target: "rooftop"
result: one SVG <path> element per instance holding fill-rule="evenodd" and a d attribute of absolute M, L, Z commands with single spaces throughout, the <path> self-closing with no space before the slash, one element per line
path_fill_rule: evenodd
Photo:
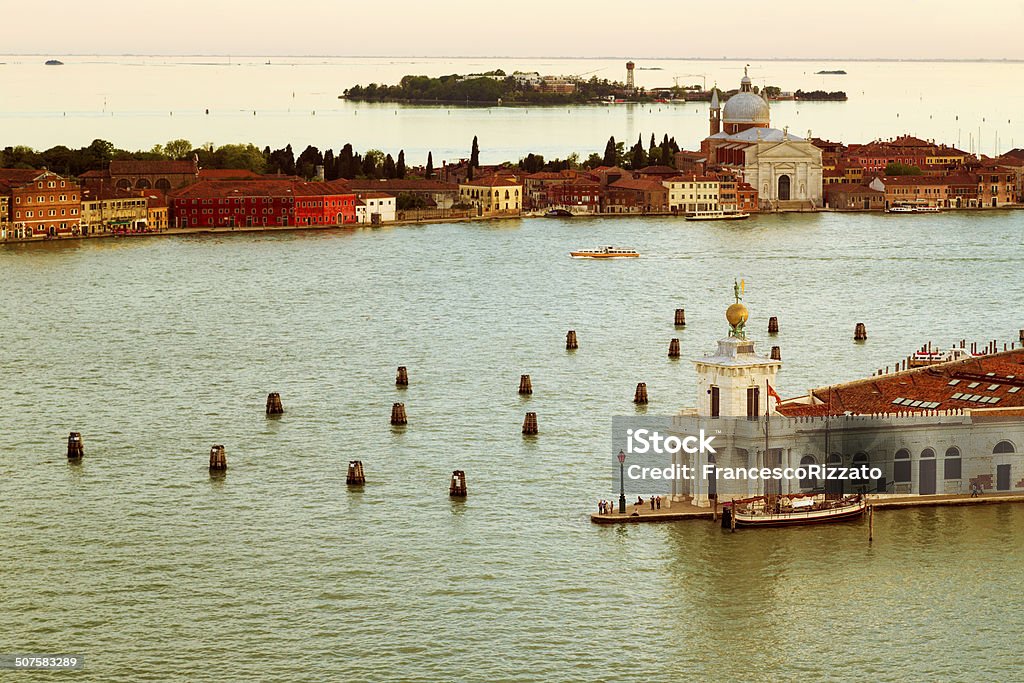
<path fill-rule="evenodd" d="M 813 389 L 808 395 L 784 401 L 777 408 L 779 413 L 789 417 L 906 412 L 941 411 L 959 409 L 1024 408 L 1024 347 L 1011 350 L 923 367 L 885 375 L 874 376 L 842 384 Z"/>

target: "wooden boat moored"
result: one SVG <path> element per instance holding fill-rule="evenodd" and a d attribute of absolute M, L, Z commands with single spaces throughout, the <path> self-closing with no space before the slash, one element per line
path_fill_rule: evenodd
<path fill-rule="evenodd" d="M 867 502 L 864 496 L 859 494 L 850 495 L 837 499 L 830 499 L 824 494 L 794 494 L 790 495 L 762 496 L 728 502 L 723 505 L 722 528 L 731 528 L 733 515 L 735 515 L 735 527 L 771 527 L 805 525 L 849 521 L 860 517 L 866 509 Z"/>

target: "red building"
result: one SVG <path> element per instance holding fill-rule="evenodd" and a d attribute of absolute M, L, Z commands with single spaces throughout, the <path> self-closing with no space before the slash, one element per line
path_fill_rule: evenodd
<path fill-rule="evenodd" d="M 309 182 L 292 179 L 271 178 L 256 180 L 213 180 L 201 181 L 172 192 L 169 197 L 172 227 L 242 227 L 299 225 L 322 226 L 356 223 L 356 197 L 343 181 Z"/>
<path fill-rule="evenodd" d="M 81 203 L 79 183 L 75 179 L 63 177 L 45 170 L 21 169 L 0 169 L 0 190 L 8 195 L 9 217 L 12 233 L 21 239 L 36 237 L 71 237 L 80 234 L 80 215 Z"/>

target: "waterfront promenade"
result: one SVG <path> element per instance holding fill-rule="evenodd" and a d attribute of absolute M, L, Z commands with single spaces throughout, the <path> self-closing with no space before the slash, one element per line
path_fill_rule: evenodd
<path fill-rule="evenodd" d="M 589 517 L 593 523 L 600 524 L 644 523 L 698 520 L 711 520 L 715 517 L 712 508 L 698 507 L 687 501 L 671 503 L 663 499 L 661 509 L 651 510 L 648 500 L 644 505 L 631 504 L 627 505 L 626 514 L 613 513 L 609 514 L 593 513 Z M 869 505 L 877 509 L 905 509 L 919 507 L 977 505 L 1012 503 L 1024 503 L 1024 493 L 1016 492 L 991 493 L 973 497 L 969 495 L 901 496 L 869 497 Z"/>

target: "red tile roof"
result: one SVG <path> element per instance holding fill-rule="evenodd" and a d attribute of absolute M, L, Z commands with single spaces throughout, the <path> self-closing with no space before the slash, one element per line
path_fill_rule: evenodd
<path fill-rule="evenodd" d="M 287 178 L 278 179 L 274 177 L 263 177 L 256 180 L 210 180 L 200 181 L 171 192 L 169 196 L 173 199 L 212 199 L 234 197 L 260 197 L 349 195 L 354 194 L 343 181 L 304 181 Z"/>
<path fill-rule="evenodd" d="M 812 404 L 807 403 L 808 397 L 788 399 L 778 406 L 778 412 L 789 417 L 880 413 L 938 411 L 970 409 L 1024 408 L 1024 347 L 1011 350 L 884 375 L 870 377 L 842 384 L 814 389 L 810 393 Z"/>
<path fill-rule="evenodd" d="M 198 170 L 194 161 L 169 161 L 163 160 L 147 161 L 125 160 L 114 160 L 109 163 L 109 171 L 111 175 L 145 175 L 168 174 L 195 174 Z"/>
<path fill-rule="evenodd" d="M 257 179 L 263 176 L 247 169 L 210 169 L 204 168 L 199 170 L 199 180 L 206 180 L 235 179 Z"/>
<path fill-rule="evenodd" d="M 520 182 L 509 176 L 489 176 L 466 181 L 461 184 L 480 187 L 492 187 L 515 186 L 521 186 Z"/>

